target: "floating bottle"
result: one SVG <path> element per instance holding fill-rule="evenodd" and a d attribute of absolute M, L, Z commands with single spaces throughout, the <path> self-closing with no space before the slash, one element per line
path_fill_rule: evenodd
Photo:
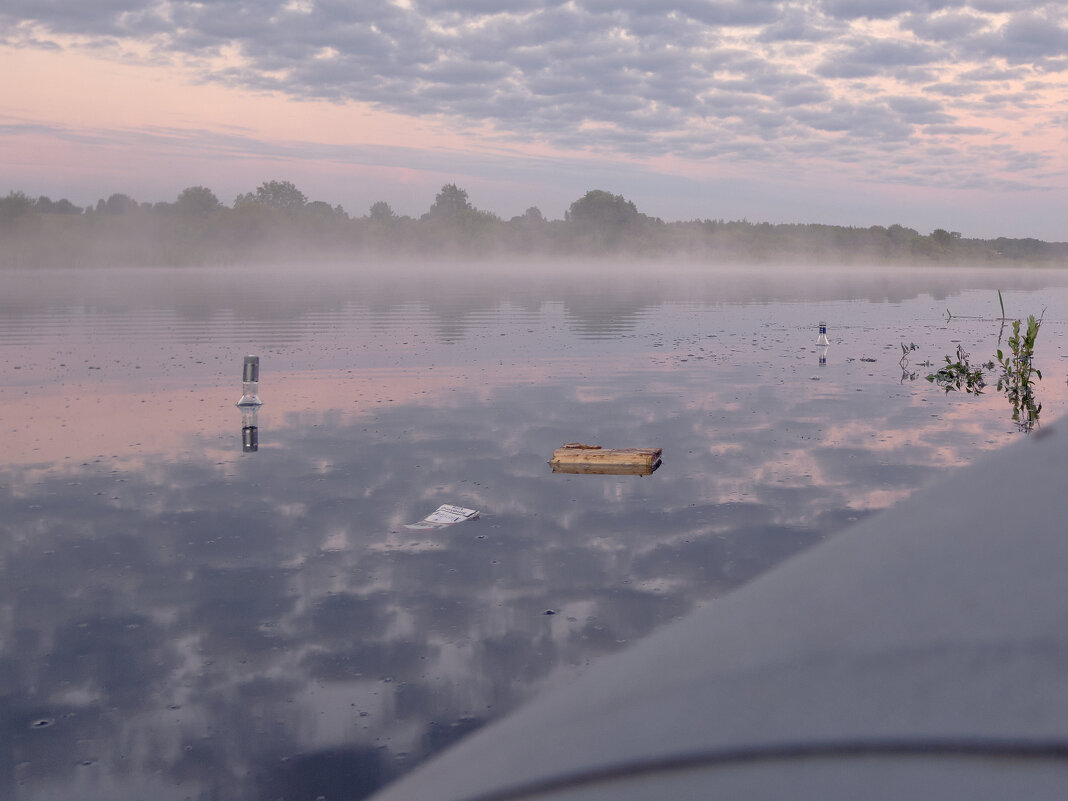
<path fill-rule="evenodd" d="M 819 333 L 817 341 L 817 346 L 829 346 L 829 341 L 827 335 L 827 324 L 822 321 L 819 324 Z"/>
<path fill-rule="evenodd" d="M 258 423 L 257 418 L 259 406 L 252 404 L 246 404 L 241 406 L 242 418 L 242 452 L 247 453 L 258 452 Z"/>
<path fill-rule="evenodd" d="M 248 355 L 244 357 L 242 380 L 242 398 L 237 402 L 238 407 L 253 406 L 259 406 L 263 404 L 258 395 L 259 356 Z"/>

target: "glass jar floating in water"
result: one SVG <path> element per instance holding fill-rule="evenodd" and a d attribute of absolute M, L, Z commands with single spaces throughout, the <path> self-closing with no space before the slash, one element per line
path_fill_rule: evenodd
<path fill-rule="evenodd" d="M 241 407 L 262 405 L 262 401 L 258 396 L 259 356 L 249 355 L 244 357 L 242 380 L 242 396 L 237 405 Z"/>

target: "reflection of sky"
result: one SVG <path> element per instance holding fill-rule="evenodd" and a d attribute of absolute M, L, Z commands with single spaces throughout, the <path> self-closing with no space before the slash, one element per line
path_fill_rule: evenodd
<path fill-rule="evenodd" d="M 255 302 L 240 311 L 223 301 L 224 277 L 209 280 L 210 293 L 171 274 L 166 292 L 132 272 L 128 296 L 85 284 L 49 295 L 16 277 L 0 323 L 4 345 L 0 399 L 7 447 L 0 459 L 0 677 L 0 782 L 11 797 L 180 798 L 203 793 L 240 799 L 287 792 L 294 797 L 364 793 L 550 682 L 558 681 L 848 524 L 1015 436 L 1004 398 L 946 396 L 923 380 L 901 383 L 899 341 L 917 342 L 913 363 L 964 347 L 984 356 L 997 341 L 995 275 L 943 271 L 907 290 L 883 275 L 868 285 L 820 280 L 826 296 L 777 276 L 743 274 L 710 281 L 629 278 L 613 283 L 463 281 L 453 288 L 328 279 L 317 289 L 266 279 Z M 1068 305 L 1060 274 L 1025 274 L 1005 297 L 1009 314 L 1049 309 L 1038 344 L 1044 421 L 1063 414 L 1066 395 L 1059 338 Z M 650 477 L 553 475 L 545 464 L 554 447 L 572 440 L 664 448 L 664 467 Z M 263 355 L 259 453 L 240 453 L 239 357 L 248 349 Z M 481 520 L 429 533 L 403 529 L 446 501 L 482 510 Z M 819 366 L 813 322 L 827 318 L 833 344 Z"/>

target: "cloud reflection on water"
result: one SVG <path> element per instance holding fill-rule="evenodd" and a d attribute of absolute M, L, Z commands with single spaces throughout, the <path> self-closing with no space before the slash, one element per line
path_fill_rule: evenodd
<path fill-rule="evenodd" d="M 0 776 L 5 793 L 76 794 L 84 798 L 181 798 L 196 794 L 255 799 L 282 786 L 314 798 L 345 786 L 354 798 L 525 698 L 781 561 L 1012 436 L 1002 397 L 947 398 L 925 384 L 898 384 L 896 359 L 885 354 L 896 310 L 867 304 L 841 305 L 839 338 L 822 368 L 805 326 L 811 308 L 667 305 L 626 321 L 632 336 L 600 341 L 601 322 L 552 335 L 553 311 L 502 319 L 465 332 L 450 369 L 430 372 L 427 362 L 338 374 L 335 355 L 317 354 L 321 367 L 294 373 L 264 365 L 260 452 L 241 455 L 234 375 L 216 379 L 205 369 L 196 392 L 172 394 L 168 406 L 145 410 L 143 384 L 112 374 L 98 379 L 107 401 L 61 449 L 25 459 L 9 453 L 0 467 L 0 677 Z M 571 440 L 664 448 L 664 467 L 646 478 L 551 474 L 546 462 L 554 447 Z M 480 509 L 482 519 L 427 534 L 402 529 L 445 501 Z M 42 441 L 53 414 L 81 415 L 36 391 L 13 408 L 41 407 L 27 428 Z M 540 326 L 517 366 L 498 360 L 531 325 Z M 1048 409 L 1064 408 L 1064 389 L 1040 386 Z M 202 358 L 219 346 L 208 340 L 196 354 Z M 978 336 L 979 323 L 950 335 Z M 299 358 L 283 349 L 273 364 Z"/>

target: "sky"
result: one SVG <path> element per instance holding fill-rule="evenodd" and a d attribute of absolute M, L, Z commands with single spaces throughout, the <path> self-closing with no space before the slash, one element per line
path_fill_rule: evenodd
<path fill-rule="evenodd" d="M 185 186 L 208 185 L 225 204 L 267 180 L 290 180 L 307 195 L 360 216 L 381 199 L 400 214 L 421 215 L 446 182 L 465 188 L 473 205 L 509 218 L 533 206 L 555 219 L 590 188 L 624 195 L 646 214 L 669 220 L 718 219 L 867 226 L 901 224 L 926 233 L 939 227 L 969 235 L 1068 240 L 1068 4 L 997 0 L 226 0 L 0 0 L 0 193 L 16 190 L 87 205 L 118 191 L 142 201 L 174 200 Z"/>

